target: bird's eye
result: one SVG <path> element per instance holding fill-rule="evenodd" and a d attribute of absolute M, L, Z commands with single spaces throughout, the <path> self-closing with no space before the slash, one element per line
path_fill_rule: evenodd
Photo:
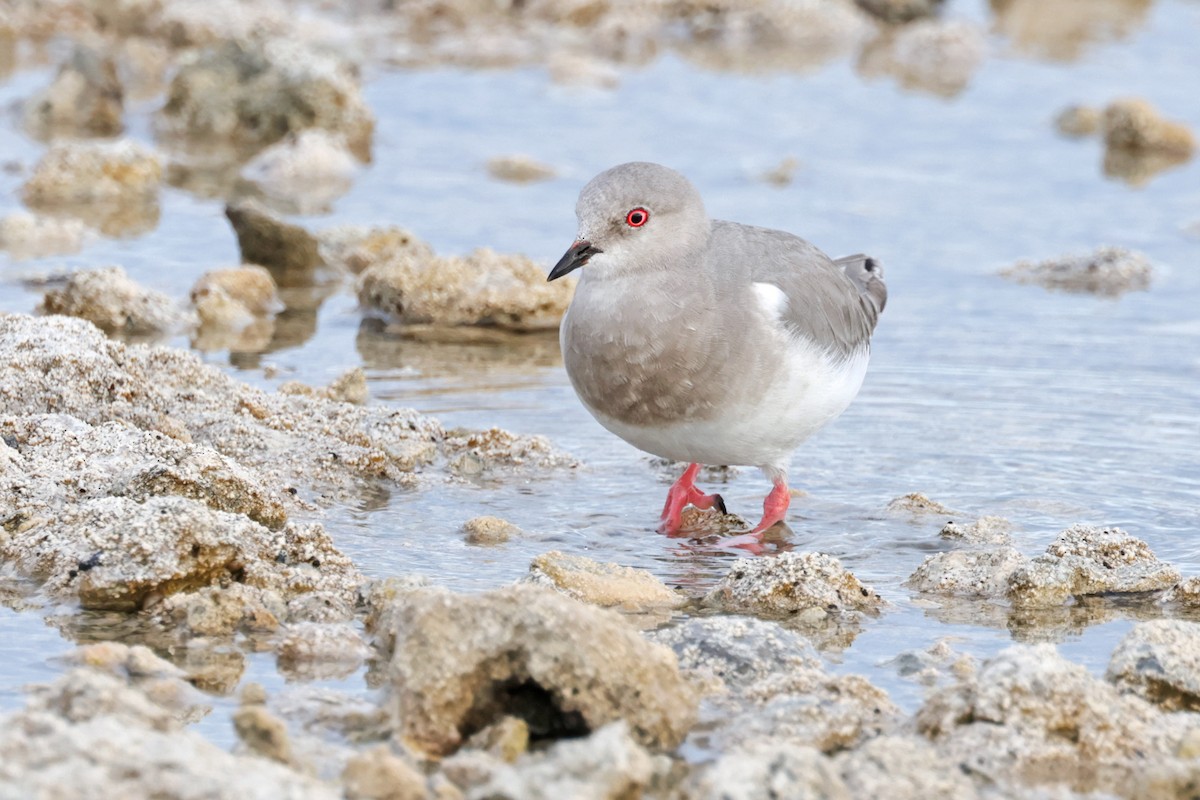
<path fill-rule="evenodd" d="M 639 207 L 629 211 L 626 217 L 626 223 L 631 227 L 640 227 L 646 224 L 649 218 L 649 213 L 646 209 Z"/>

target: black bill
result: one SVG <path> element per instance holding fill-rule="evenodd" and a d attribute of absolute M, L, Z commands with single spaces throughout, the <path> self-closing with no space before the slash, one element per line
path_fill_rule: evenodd
<path fill-rule="evenodd" d="M 554 281 L 585 265 L 593 255 L 603 252 L 602 250 L 593 246 L 587 240 L 579 240 L 572 245 L 549 273 L 547 280 Z"/>

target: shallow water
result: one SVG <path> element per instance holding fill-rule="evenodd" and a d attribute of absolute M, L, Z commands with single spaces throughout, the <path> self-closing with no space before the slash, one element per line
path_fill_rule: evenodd
<path fill-rule="evenodd" d="M 918 490 L 960 512 L 963 520 L 994 513 L 1014 520 L 1018 547 L 1035 554 L 1073 522 L 1121 526 L 1188 575 L 1200 574 L 1200 238 L 1185 229 L 1200 220 L 1200 158 L 1135 188 L 1103 176 L 1101 143 L 1056 136 L 1051 120 L 1063 106 L 1137 95 L 1200 131 L 1200 104 L 1195 100 L 1200 3 L 1162 0 L 1126 39 L 1087 47 L 1077 62 L 1033 60 L 1000 34 L 966 92 L 950 100 L 902 90 L 890 79 L 863 80 L 844 59 L 806 76 L 711 73 L 672 56 L 624 76 L 614 92 L 552 86 L 543 70 L 378 72 L 369 75 L 366 98 L 378 117 L 374 162 L 329 216 L 302 220 L 313 228 L 344 222 L 404 225 L 445 253 L 487 246 L 553 263 L 574 235 L 574 195 L 590 175 L 617 162 L 642 158 L 671 164 L 695 180 L 713 216 L 796 231 L 832 254 L 865 251 L 884 260 L 890 295 L 861 395 L 841 419 L 802 447 L 792 462 L 792 482 L 808 494 L 792 502 L 790 546 L 832 553 L 892 604 L 846 649 L 826 653 L 838 670 L 862 672 L 911 711 L 923 693 L 883 661 L 949 636 L 958 650 L 985 657 L 1018 638 L 1059 640 L 1068 656 L 1099 672 L 1132 618 L 1118 607 L 1065 613 L 1054 626 L 1032 629 L 998 609 L 917 599 L 901 584 L 925 556 L 945 547 L 936 535 L 945 518 L 885 512 L 889 499 Z M 321 303 L 314 329 L 261 355 L 206 355 L 243 380 L 268 387 L 290 378 L 321 385 L 352 366 L 365 366 L 374 403 L 418 408 L 446 423 L 543 434 L 585 463 L 581 469 L 550 478 L 378 493 L 326 520 L 338 545 L 372 576 L 419 572 L 455 589 L 479 590 L 517 579 L 538 552 L 561 549 L 651 570 L 668 583 L 698 591 L 714 582 L 733 558 L 652 532 L 667 484 L 662 472 L 590 419 L 569 388 L 553 336 L 522 337 L 501 345 L 428 344 L 394 339 L 361 318 L 345 286 Z M 236 242 L 218 203 L 167 188 L 157 229 L 139 239 L 98 242 L 78 256 L 14 263 L 0 252 L 0 310 L 31 312 L 39 298 L 17 281 L 61 269 L 120 263 L 139 282 L 182 298 L 202 271 L 237 262 Z M 1111 301 L 1004 282 L 995 272 L 1016 260 L 1088 251 L 1105 243 L 1145 252 L 1158 268 L 1150 289 Z M 18 644 L 0 664 L 0 709 L 19 703 L 18 687 L 59 671 L 51 659 L 70 648 L 38 613 L 17 613 L 0 605 L 0 638 Z M 489 180 L 483 166 L 489 156 L 525 152 L 560 169 L 560 178 L 523 187 Z M 458 526 L 479 513 L 499 515 L 528 531 L 529 537 L 491 550 L 465 545 Z M 732 511 L 755 519 L 768 482 L 747 468 L 718 488 Z M 11 117 L 0 131 L 0 158 L 30 167 L 41 148 L 15 132 Z M 17 72 L 0 85 L 0 108 L 48 81 L 49 69 Z M 802 163 L 792 184 L 778 189 L 754 177 L 792 155 Z M 0 171 L 0 215 L 16 208 L 20 175 Z M 278 686 L 268 656 L 252 656 L 247 676 Z M 955 3 L 951 14 L 986 20 L 983 4 Z M 201 728 L 220 740 L 229 736 L 219 714 Z M 133 120 L 134 135 L 149 139 L 146 107 Z"/>

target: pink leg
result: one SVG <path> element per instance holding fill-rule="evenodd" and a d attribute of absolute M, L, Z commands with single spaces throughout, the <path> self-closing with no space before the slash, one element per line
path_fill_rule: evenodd
<path fill-rule="evenodd" d="M 696 487 L 694 482 L 700 468 L 699 463 L 691 463 L 682 475 L 670 488 L 663 510 L 658 530 L 662 533 L 673 533 L 679 530 L 681 525 L 681 513 L 688 504 L 703 510 L 716 507 L 724 514 L 726 510 L 723 501 L 719 494 L 706 495 Z"/>
<path fill-rule="evenodd" d="M 754 534 L 762 533 L 775 524 L 785 519 L 790 502 L 790 496 L 785 477 L 781 476 L 775 478 L 773 488 L 764 501 L 764 513 L 760 523 L 749 533 Z"/>

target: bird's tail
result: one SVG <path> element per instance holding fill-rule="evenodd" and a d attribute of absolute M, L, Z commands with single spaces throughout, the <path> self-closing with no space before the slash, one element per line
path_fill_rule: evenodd
<path fill-rule="evenodd" d="M 887 289 L 884 280 L 883 264 L 878 260 L 861 253 L 835 259 L 834 263 L 841 268 L 857 287 L 861 299 L 874 327 L 876 320 L 885 308 L 887 299 Z"/>

